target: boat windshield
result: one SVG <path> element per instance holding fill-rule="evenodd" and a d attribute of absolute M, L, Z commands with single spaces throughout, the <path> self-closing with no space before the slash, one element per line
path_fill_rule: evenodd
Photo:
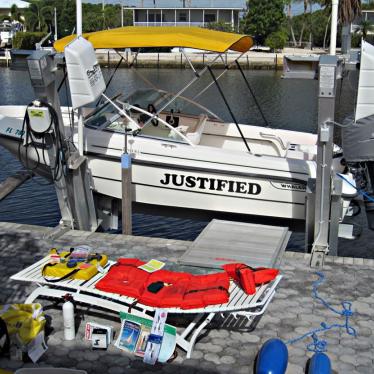
<path fill-rule="evenodd" d="M 123 112 L 121 113 L 112 103 L 108 101 L 90 112 L 85 118 L 85 126 L 98 130 L 122 133 L 128 132 L 142 136 L 159 139 L 178 142 L 189 143 L 184 134 L 180 134 L 177 129 L 167 123 L 163 118 L 153 119 L 150 126 L 144 126 L 144 123 L 149 119 L 151 119 L 151 114 L 144 110 L 139 106 L 134 106 L 122 100 L 124 100 L 121 95 L 117 95 L 114 99 Z"/>
<path fill-rule="evenodd" d="M 164 108 L 163 113 L 164 112 L 182 113 L 185 115 L 190 115 L 195 116 L 204 113 L 217 120 L 222 120 L 217 115 L 202 105 L 188 98 L 181 96 L 178 97 L 165 107 L 164 106 L 176 95 L 174 94 L 163 90 L 147 88 L 148 89 L 140 89 L 130 94 L 129 96 L 121 98 L 121 101 L 146 109 L 151 103 L 156 109 Z"/>
<path fill-rule="evenodd" d="M 85 124 L 86 126 L 91 127 L 98 129 L 105 129 L 109 126 L 120 128 L 125 128 L 125 124 L 124 124 L 120 114 L 118 113 L 117 109 L 112 106 L 109 101 L 97 108 L 86 117 Z"/>

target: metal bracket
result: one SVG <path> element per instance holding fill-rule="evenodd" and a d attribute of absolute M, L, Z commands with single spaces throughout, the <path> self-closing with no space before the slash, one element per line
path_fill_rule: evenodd
<path fill-rule="evenodd" d="M 324 264 L 325 255 L 329 254 L 328 253 L 328 247 L 326 246 L 315 246 L 314 248 L 313 246 L 311 257 L 310 266 L 314 268 L 322 268 Z"/>
<path fill-rule="evenodd" d="M 68 160 L 68 165 L 69 169 L 73 170 L 77 170 L 86 160 L 86 157 L 84 156 L 80 156 L 78 152 L 74 152 Z"/>

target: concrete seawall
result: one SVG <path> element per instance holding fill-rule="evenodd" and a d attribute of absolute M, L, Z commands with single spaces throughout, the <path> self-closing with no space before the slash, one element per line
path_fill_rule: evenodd
<path fill-rule="evenodd" d="M 96 51 L 97 58 L 101 66 L 116 66 L 123 55 L 125 61 L 122 62 L 121 67 L 124 68 L 128 67 L 131 62 L 134 67 L 141 68 L 190 68 L 188 61 L 181 52 L 169 53 L 139 53 L 134 60 L 135 55 L 125 51 L 117 53 L 113 50 L 100 49 Z M 283 66 L 283 57 L 288 54 L 306 56 L 313 54 L 317 54 L 326 53 L 322 50 L 317 50 L 295 49 L 288 48 L 279 53 L 257 52 L 250 51 L 242 55 L 229 52 L 222 55 L 222 58 L 218 58 L 213 65 L 216 68 L 223 68 L 227 65 L 231 65 L 232 68 L 236 68 L 234 61 L 239 57 L 239 63 L 243 69 L 263 70 L 281 70 Z M 194 53 L 187 53 L 188 57 L 197 69 L 217 58 L 217 54 L 209 52 L 198 52 Z M 0 55 L 0 66 L 12 66 L 9 52 L 6 57 L 5 55 Z M 127 58 L 129 63 L 125 62 Z"/>
<path fill-rule="evenodd" d="M 229 53 L 223 54 L 221 59 L 216 53 L 203 52 L 199 53 L 188 53 L 188 57 L 195 67 L 201 67 L 215 60 L 214 65 L 215 68 L 223 68 L 227 65 L 231 65 L 235 69 L 234 61 L 240 57 L 239 62 L 243 69 L 264 69 L 268 70 L 277 69 L 281 69 L 283 65 L 283 54 L 271 53 L 247 53 L 241 56 L 236 53 Z M 139 53 L 135 58 L 128 53 L 122 53 L 124 58 L 134 62 L 132 66 L 142 68 L 190 68 L 188 61 L 182 53 Z M 97 56 L 99 63 L 103 66 L 114 66 L 120 61 L 120 56 L 116 52 L 107 50 L 97 50 Z M 125 67 L 128 66 L 125 60 L 121 66 Z"/>

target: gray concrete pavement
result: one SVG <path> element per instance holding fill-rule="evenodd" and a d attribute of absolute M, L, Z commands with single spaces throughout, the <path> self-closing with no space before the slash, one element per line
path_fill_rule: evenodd
<path fill-rule="evenodd" d="M 75 342 L 63 341 L 61 304 L 45 299 L 40 300 L 51 320 L 53 329 L 48 338 L 49 349 L 36 365 L 41 366 L 70 367 L 83 369 L 90 373 L 173 373 L 179 371 L 185 373 L 252 373 L 255 356 L 262 344 L 269 338 L 276 337 L 286 340 L 300 335 L 311 329 L 318 328 L 321 322 L 342 323 L 341 319 L 311 298 L 312 282 L 317 279 L 309 265 L 309 255 L 291 252 L 286 252 L 281 269 L 284 276 L 278 288 L 278 292 L 253 332 L 237 329 L 219 329 L 219 322 L 213 323 L 196 345 L 191 359 L 186 359 L 185 353 L 178 349 L 178 356 L 175 361 L 169 364 L 152 367 L 112 346 L 106 351 L 91 351 L 88 343 L 83 340 L 83 326 L 87 320 L 113 324 L 118 333 L 119 321 L 116 314 L 104 313 L 96 308 L 79 305 L 76 314 L 81 323 Z M 45 256 L 51 246 L 67 246 L 79 244 L 89 244 L 99 252 L 105 252 L 113 259 L 123 256 L 145 259 L 156 258 L 171 264 L 188 248 L 190 242 L 174 240 L 71 231 L 54 241 L 42 239 L 50 228 L 9 223 L 0 223 L 0 281 L 3 286 L 0 296 L 0 303 L 22 302 L 35 286 L 10 280 L 10 276 Z M 333 368 L 336 373 L 374 373 L 374 324 L 374 291 L 372 286 L 374 278 L 374 260 L 336 257 L 327 259 L 324 271 L 327 281 L 320 288 L 320 294 L 341 311 L 340 302 L 344 299 L 353 301 L 354 316 L 351 323 L 358 333 L 357 339 L 347 335 L 345 330 L 331 330 L 321 335 L 328 343 L 327 353 L 332 361 Z M 288 347 L 289 357 L 288 374 L 305 373 L 305 366 L 310 353 L 306 351 L 306 344 L 313 340 L 309 338 Z M 15 370 L 20 367 L 33 365 L 0 358 L 0 368 Z"/>

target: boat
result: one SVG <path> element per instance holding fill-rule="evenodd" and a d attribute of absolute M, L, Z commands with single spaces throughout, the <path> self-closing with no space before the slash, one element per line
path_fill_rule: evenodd
<path fill-rule="evenodd" d="M 249 216 L 277 217 L 295 220 L 305 220 L 306 187 L 309 178 L 316 178 L 317 135 L 308 133 L 266 127 L 238 124 L 232 112 L 233 122 L 228 123 L 193 99 L 183 96 L 185 88 L 174 94 L 153 87 L 148 89 L 137 90 L 129 95 L 119 94 L 110 99 L 105 96 L 104 102 L 94 108 L 84 108 L 84 144 L 79 144 L 77 122 L 72 121 L 71 111 L 66 107 L 61 108 L 66 137 L 87 157 L 94 195 L 114 199 L 122 199 L 121 170 L 121 157 L 125 148 L 132 156 L 132 181 L 134 202 L 138 204 L 220 213 L 231 213 Z M 241 55 L 250 49 L 253 43 L 249 36 L 195 28 L 178 28 L 178 33 L 174 27 L 147 28 L 143 27 L 127 27 L 112 30 L 108 30 L 82 35 L 97 48 L 185 47 L 211 51 L 217 54 L 216 62 L 227 50 L 233 50 Z M 26 106 L 1 106 L 0 111 L 0 143 L 17 157 L 25 152 L 23 124 Z M 46 177 L 50 177 L 48 157 L 42 155 L 43 141 L 35 138 L 34 147 L 28 147 L 28 157 L 36 172 Z M 212 76 L 212 81 L 221 89 L 212 69 L 215 60 L 198 72 L 189 60 L 195 75 L 188 87 L 208 71 Z M 342 151 L 337 145 L 334 150 L 334 170 L 342 174 L 345 168 L 341 163 Z M 348 185 L 343 186 L 344 203 L 343 216 L 355 191 Z M 69 36 L 55 43 L 56 50 L 61 52 L 75 36 Z"/>
<path fill-rule="evenodd" d="M 22 30 L 22 24 L 14 21 L 12 22 L 6 20 L 0 23 L 0 48 L 4 48 L 11 47 L 13 38 L 18 31 Z"/>

